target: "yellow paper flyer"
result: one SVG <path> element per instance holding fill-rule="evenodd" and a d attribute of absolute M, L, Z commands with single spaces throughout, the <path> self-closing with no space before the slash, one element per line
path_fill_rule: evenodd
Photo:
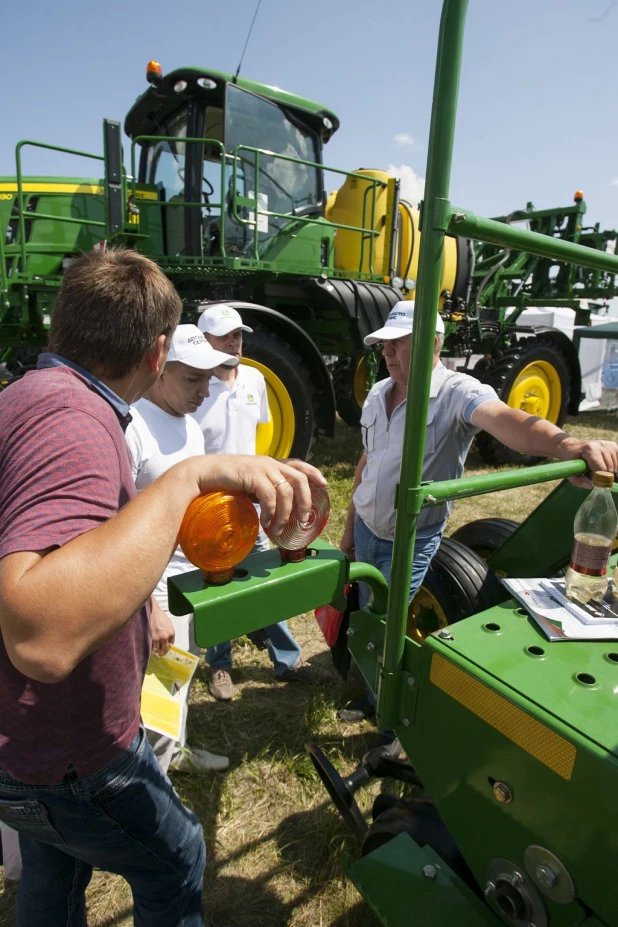
<path fill-rule="evenodd" d="M 180 739 L 182 718 L 182 705 L 191 680 L 198 663 L 198 656 L 172 646 L 165 656 L 151 654 L 142 687 L 141 704 L 141 714 L 144 725 L 148 728 L 176 740 Z"/>

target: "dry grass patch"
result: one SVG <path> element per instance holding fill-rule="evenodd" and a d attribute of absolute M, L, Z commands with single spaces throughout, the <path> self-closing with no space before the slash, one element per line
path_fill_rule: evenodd
<path fill-rule="evenodd" d="M 359 849 L 332 808 L 304 750 L 305 741 L 315 741 L 325 748 L 338 769 L 346 774 L 356 766 L 374 735 L 371 724 L 345 725 L 337 719 L 336 710 L 361 687 L 357 678 L 345 685 L 333 675 L 331 683 L 313 688 L 276 682 L 267 656 L 243 640 L 234 644 L 234 678 L 239 693 L 231 704 L 215 702 L 207 692 L 207 669 L 200 667 L 193 692 L 190 719 L 190 742 L 230 756 L 233 766 L 227 774 L 176 776 L 174 782 L 184 802 L 194 810 L 203 824 L 208 852 L 204 892 L 207 927 L 378 927 L 378 922 L 343 874 L 343 852 L 357 853 Z M 333 511 L 324 536 L 335 545 L 341 534 L 360 445 L 359 433 L 340 424 L 335 441 L 319 443 L 314 460 L 328 475 Z M 550 490 L 553 483 L 457 502 L 449 526 L 449 532 L 472 519 L 494 515 L 522 520 Z M 130 891 L 123 879 L 96 872 L 88 893 L 90 927 L 127 927 L 132 923 Z M 331 660 L 312 615 L 292 619 L 293 633 L 302 644 L 304 656 L 326 667 Z M 588 414 L 567 426 L 577 436 L 615 438 L 617 429 L 615 416 Z M 0 927 L 14 924 L 15 886 L 0 881 Z M 378 791 L 400 788 L 396 783 L 373 783 L 357 795 L 363 811 L 368 812 Z M 467 473 L 485 472 L 475 452 L 471 453 Z"/>

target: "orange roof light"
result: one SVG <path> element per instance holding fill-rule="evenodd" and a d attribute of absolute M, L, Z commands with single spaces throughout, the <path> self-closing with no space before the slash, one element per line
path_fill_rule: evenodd
<path fill-rule="evenodd" d="M 146 70 L 146 77 L 148 82 L 152 84 L 156 84 L 160 82 L 163 76 L 161 64 L 154 60 L 148 62 Z"/>
<path fill-rule="evenodd" d="M 579 202 L 583 201 L 584 197 L 584 194 L 582 190 L 577 190 L 574 195 L 574 202 Z"/>
<path fill-rule="evenodd" d="M 183 519 L 178 536 L 178 543 L 188 560 L 201 570 L 207 582 L 216 585 L 227 583 L 232 579 L 235 566 L 243 560 L 252 550 L 258 534 L 259 522 L 255 508 L 245 495 L 233 492 L 217 491 L 199 497 L 190 504 Z"/>
<path fill-rule="evenodd" d="M 267 531 L 270 539 L 280 550 L 282 562 L 298 562 L 305 559 L 307 547 L 322 531 L 327 523 L 330 511 L 330 499 L 327 491 L 323 487 L 311 486 L 312 504 L 308 519 L 304 522 L 300 520 L 297 508 L 297 502 L 294 500 L 288 521 L 279 535 L 274 536 Z"/>

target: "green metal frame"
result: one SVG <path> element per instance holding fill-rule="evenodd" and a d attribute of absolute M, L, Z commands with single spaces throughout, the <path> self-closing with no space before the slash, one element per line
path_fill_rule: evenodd
<path fill-rule="evenodd" d="M 132 140 L 130 157 L 132 182 L 131 187 L 131 196 L 134 203 L 136 198 L 136 146 L 146 143 L 163 141 L 187 144 L 209 144 L 217 147 L 221 155 L 221 191 L 225 186 L 225 167 L 231 160 L 232 168 L 232 214 L 236 223 L 253 229 L 253 261 L 260 263 L 258 222 L 261 215 L 288 220 L 300 225 L 324 225 L 325 220 L 259 209 L 259 185 L 260 155 L 312 168 L 362 180 L 367 186 L 364 196 L 362 225 L 357 227 L 329 221 L 329 227 L 355 232 L 362 236 L 359 266 L 359 275 L 364 261 L 365 240 L 369 238 L 369 276 L 382 279 L 382 275 L 375 272 L 373 266 L 373 241 L 382 233 L 375 229 L 375 214 L 378 189 L 388 186 L 384 182 L 358 173 L 329 167 L 317 162 L 279 154 L 269 150 L 240 144 L 231 152 L 227 152 L 223 143 L 218 139 L 158 135 L 154 136 L 140 135 Z M 241 151 L 252 152 L 254 156 L 254 198 L 244 197 L 236 194 L 237 168 Z M 159 200 L 142 200 L 139 207 L 161 207 L 204 208 L 204 204 L 182 200 L 171 202 Z M 226 259 L 225 236 L 226 211 L 223 202 L 208 204 L 220 210 L 221 232 L 221 256 L 211 261 L 220 263 L 220 258 Z M 253 210 L 254 219 L 245 219 L 239 213 L 239 208 Z M 366 227 L 367 198 L 371 193 L 370 226 Z M 206 265 L 210 263 L 208 258 L 201 257 L 188 259 Z M 345 272 L 348 276 L 354 272 Z"/>
<path fill-rule="evenodd" d="M 421 216 L 421 240 L 408 389 L 414 391 L 415 403 L 407 403 L 390 588 L 384 645 L 378 692 L 378 718 L 383 726 L 390 727 L 396 720 L 408 611 L 408 591 L 416 534 L 417 519 L 423 505 L 514 487 L 581 474 L 586 469 L 583 461 L 552 464 L 530 470 L 510 471 L 427 485 L 422 480 L 426 425 L 433 358 L 435 316 L 440 294 L 440 283 L 445 234 L 466 236 L 560 260 L 572 261 L 583 266 L 618 272 L 618 258 L 577 244 L 554 239 L 500 222 L 480 218 L 451 205 L 448 198 L 467 0 L 444 0 L 441 20 L 428 150 L 425 192 Z"/>
<path fill-rule="evenodd" d="M 359 267 L 359 273 L 363 265 L 365 241 L 369 237 L 369 257 L 370 275 L 374 276 L 373 259 L 373 249 L 374 239 L 382 233 L 375 230 L 375 211 L 378 188 L 388 186 L 385 182 L 358 173 L 327 167 L 320 163 L 279 154 L 271 151 L 241 144 L 236 147 L 233 152 L 233 212 L 235 220 L 240 224 L 252 226 L 254 231 L 254 257 L 257 262 L 260 258 L 258 247 L 258 216 L 262 215 L 279 218 L 290 219 L 305 224 L 324 224 L 324 218 L 317 219 L 276 212 L 258 209 L 259 197 L 259 159 L 261 155 L 306 166 L 320 170 L 361 179 L 368 186 L 364 194 L 362 220 L 361 226 L 351 226 L 329 220 L 329 224 L 334 228 L 356 232 L 362 234 Z M 236 192 L 236 168 L 240 151 L 249 151 L 255 153 L 254 172 L 254 188 L 255 198 L 237 197 Z M 237 204 L 254 210 L 254 220 L 244 220 L 238 215 Z M 368 194 L 372 194 L 370 228 L 365 227 Z"/>
<path fill-rule="evenodd" d="M 26 210 L 24 206 L 24 198 L 28 196 L 23 190 L 23 176 L 21 160 L 22 149 L 27 146 L 35 147 L 105 162 L 104 156 L 65 147 L 42 143 L 31 140 L 21 140 L 16 147 L 16 165 L 18 212 L 18 221 L 20 241 L 20 256 L 22 269 L 21 273 L 26 276 L 26 256 L 29 249 L 26 240 L 26 231 L 25 227 L 26 215 Z M 48 214 L 36 213 L 36 218 L 62 222 L 71 224 L 86 225 L 106 229 L 108 225 L 107 219 L 103 222 L 95 220 L 89 220 L 85 223 L 83 219 L 66 216 L 56 216 Z"/>

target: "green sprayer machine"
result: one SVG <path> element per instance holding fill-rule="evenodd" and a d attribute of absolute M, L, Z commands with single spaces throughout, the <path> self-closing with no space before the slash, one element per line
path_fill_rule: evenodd
<path fill-rule="evenodd" d="M 407 404 L 391 585 L 372 565 L 348 561 L 340 552 L 317 539 L 303 561 L 282 563 L 277 550 L 248 556 L 227 586 L 210 586 L 199 571 L 170 579 L 170 607 L 178 614 L 194 611 L 197 641 L 202 647 L 257 629 L 264 613 L 274 622 L 330 602 L 340 607 L 346 582 L 365 581 L 373 592 L 369 606 L 350 615 L 349 648 L 366 682 L 376 694 L 380 727 L 394 730 L 410 761 L 367 768 L 343 779 L 315 746 L 308 748 L 334 802 L 363 843 L 359 855 L 348 860 L 347 873 L 387 927 L 616 927 L 618 923 L 617 841 L 615 802 L 618 787 L 618 643 L 599 641 L 550 642 L 498 582 L 496 577 L 552 577 L 569 562 L 574 514 L 586 493 L 567 480 L 585 472 L 585 462 L 552 463 L 441 482 L 423 483 L 422 473 L 437 304 L 451 321 L 456 309 L 445 305 L 444 268 L 450 247 L 464 251 L 471 237 L 492 249 L 530 254 L 539 266 L 576 266 L 581 279 L 611 279 L 618 270 L 618 258 L 564 237 L 513 228 L 512 223 L 481 218 L 451 204 L 448 193 L 467 0 L 445 0 L 440 30 L 418 268 L 409 388 L 417 401 Z M 468 575 L 477 570 L 479 601 L 472 612 L 453 588 L 446 626 L 420 632 L 409 624 L 408 590 L 418 514 L 427 505 L 559 479 L 559 485 L 527 519 L 489 553 L 486 563 L 468 548 Z M 369 827 L 353 799 L 356 786 L 371 775 L 391 775 L 413 786 L 407 796 L 379 795 Z M 483 328 L 483 314 L 475 321 L 462 309 L 465 319 L 453 324 L 452 338 Z M 258 191 L 238 208 L 255 209 Z M 323 220 L 316 218 L 306 234 L 322 229 Z"/>
<path fill-rule="evenodd" d="M 379 357 L 363 346 L 364 335 L 380 327 L 397 299 L 415 297 L 424 214 L 400 195 L 400 182 L 382 170 L 342 171 L 324 166 L 322 149 L 340 125 L 336 115 L 319 103 L 264 84 L 203 68 L 180 68 L 165 75 L 156 61 L 146 68 L 150 86 L 127 113 L 124 126 L 130 144 L 125 163 L 120 124 L 105 119 L 103 155 L 27 140 L 17 143 L 15 177 L 0 177 L 0 384 L 33 366 L 47 339 L 47 329 L 64 269 L 76 255 L 104 243 L 134 247 L 157 260 L 181 293 L 187 321 L 194 320 L 200 304 L 224 301 L 238 308 L 255 332 L 245 340 L 246 358 L 266 376 L 272 423 L 260 427 L 258 450 L 280 456 L 307 457 L 316 434 L 333 435 L 336 411 L 349 424 L 358 424 L 366 389 L 381 375 Z M 446 325 L 445 355 L 493 386 L 507 403 L 560 424 L 568 413 L 577 413 L 581 396 L 581 374 L 577 351 L 566 334 L 551 326 L 522 324 L 521 311 L 531 307 L 571 307 L 582 325 L 589 319 L 588 301 L 609 299 L 615 294 L 615 269 L 607 250 L 615 247 L 617 233 L 585 225 L 586 205 L 579 191 L 572 206 L 537 211 L 532 205 L 496 220 L 507 228 L 505 243 L 484 238 L 474 216 L 460 212 L 446 234 L 438 303 Z M 24 160 L 32 146 L 92 160 L 94 177 L 37 177 L 24 174 Z M 560 250 L 551 258 L 522 251 L 521 224 L 562 244 L 581 244 L 598 258 L 593 269 Z M 482 434 L 477 441 L 485 460 L 501 463 L 515 457 L 492 438 Z"/>

